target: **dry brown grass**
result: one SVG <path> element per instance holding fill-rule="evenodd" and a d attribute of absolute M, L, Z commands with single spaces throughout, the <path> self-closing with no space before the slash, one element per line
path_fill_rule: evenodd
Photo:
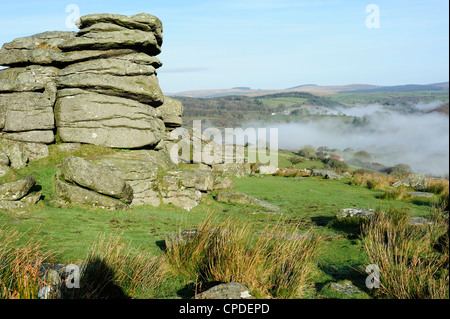
<path fill-rule="evenodd" d="M 40 277 L 40 268 L 43 262 L 52 256 L 50 253 L 43 253 L 43 246 L 42 241 L 36 240 L 32 238 L 23 244 L 18 244 L 23 235 L 19 235 L 18 231 L 1 225 L 0 230 L 0 299 L 37 299 L 39 288 L 43 287 L 46 283 Z"/>
<path fill-rule="evenodd" d="M 355 174 L 350 182 L 351 185 L 356 185 L 364 187 L 375 190 L 382 190 L 387 189 L 393 182 L 398 181 L 391 176 L 384 174 L 377 173 L 373 173 Z"/>
<path fill-rule="evenodd" d="M 294 239 L 285 239 L 286 230 L 279 227 L 268 228 L 255 235 L 248 224 L 242 225 L 230 219 L 216 225 L 210 217 L 194 231 L 190 239 L 178 240 L 172 240 L 167 250 L 167 259 L 174 271 L 197 279 L 201 282 L 239 282 L 245 284 L 252 292 L 261 297 L 278 298 L 299 298 L 303 296 L 310 286 L 310 277 L 315 265 L 321 239 L 317 237 L 301 236 Z M 289 234 L 294 236 L 296 229 L 290 229 Z"/>
<path fill-rule="evenodd" d="M 393 210 L 385 213 L 377 213 L 375 217 L 363 226 L 363 241 L 365 249 L 369 257 L 370 263 L 377 265 L 380 270 L 380 288 L 379 293 L 389 298 L 404 299 L 436 299 L 449 298 L 448 281 L 448 222 L 442 217 L 441 212 L 435 213 L 432 219 L 434 221 L 433 225 L 421 226 L 408 226 L 409 213 L 399 210 Z"/>

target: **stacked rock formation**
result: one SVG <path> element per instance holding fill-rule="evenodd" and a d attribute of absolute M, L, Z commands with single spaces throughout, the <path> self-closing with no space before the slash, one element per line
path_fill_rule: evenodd
<path fill-rule="evenodd" d="M 10 169 L 22 169 L 29 162 L 49 155 L 48 145 L 57 142 L 69 150 L 85 144 L 91 144 L 120 149 L 140 149 L 92 158 L 69 157 L 64 160 L 55 180 L 56 191 L 60 202 L 110 209 L 125 209 L 132 205 L 149 205 L 172 204 L 189 210 L 198 205 L 203 197 L 210 191 L 234 188 L 234 182 L 228 175 L 243 176 L 250 174 L 250 165 L 246 163 L 227 163 L 224 156 L 204 154 L 200 163 L 192 164 L 196 159 L 189 155 L 181 154 L 182 161 L 191 165 L 184 170 L 172 162 L 172 146 L 184 144 L 183 149 L 190 150 L 194 140 L 200 140 L 202 145 L 213 145 L 212 151 L 221 148 L 199 132 L 173 132 L 176 128 L 181 129 L 183 108 L 181 102 L 163 95 L 159 85 L 156 70 L 163 65 L 156 56 L 161 52 L 162 38 L 162 22 L 152 15 L 142 13 L 131 16 L 112 14 L 94 14 L 81 17 L 77 23 L 80 30 L 76 32 L 51 31 L 17 39 L 3 45 L 0 51 L 0 65 L 8 68 L 0 70 L 0 177 Z M 13 200 L 13 207 L 23 205 Z"/>
<path fill-rule="evenodd" d="M 151 15 L 142 13 L 134 16 L 128 16 L 113 14 L 94 14 L 81 17 L 78 23 L 80 32 L 46 32 L 31 36 L 17 39 L 4 45 L 0 51 L 0 65 L 10 67 L 0 71 L 0 129 L 3 139 L 31 143 L 49 144 L 55 142 L 55 133 L 61 142 L 78 142 L 117 148 L 136 148 L 156 146 L 166 135 L 166 124 L 169 130 L 181 125 L 182 105 L 177 101 L 164 97 L 158 83 L 156 70 L 163 64 L 155 57 L 161 52 L 162 38 L 162 25 L 159 19 Z"/>

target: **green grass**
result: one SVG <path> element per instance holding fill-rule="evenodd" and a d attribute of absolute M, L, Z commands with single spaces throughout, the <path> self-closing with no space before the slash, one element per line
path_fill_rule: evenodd
<path fill-rule="evenodd" d="M 329 283 L 348 280 L 363 289 L 366 275 L 362 271 L 367 264 L 367 258 L 359 237 L 359 224 L 351 221 L 347 223 L 337 222 L 334 217 L 339 209 L 352 207 L 388 210 L 397 208 L 409 210 L 413 216 L 425 216 L 433 210 L 433 199 L 417 201 L 409 200 L 380 200 L 384 190 L 372 190 L 359 186 L 349 185 L 348 180 L 325 180 L 315 177 L 298 180 L 274 176 L 234 178 L 237 190 L 279 206 L 283 215 L 265 215 L 264 210 L 249 206 L 224 204 L 214 201 L 211 195 L 204 198 L 202 204 L 188 212 L 170 205 L 162 205 L 157 208 L 149 206 L 136 207 L 127 211 L 108 211 L 71 206 L 62 208 L 51 201 L 55 196 L 53 176 L 58 169 L 57 165 L 70 153 L 60 152 L 52 145 L 50 157 L 29 164 L 29 166 L 17 172 L 11 172 L 0 179 L 1 184 L 33 173 L 37 179 L 37 188 L 41 187 L 45 198 L 32 207 L 8 212 L 0 209 L 0 224 L 15 228 L 21 235 L 17 244 L 26 244 L 30 238 L 41 239 L 47 250 L 56 253 L 51 255 L 54 262 L 73 263 L 85 261 L 92 246 L 99 236 L 119 236 L 137 253 L 144 253 L 154 257 L 162 256 L 165 237 L 187 228 L 197 227 L 210 215 L 214 216 L 218 223 L 231 218 L 243 224 L 250 224 L 254 233 L 263 230 L 267 227 L 277 225 L 296 227 L 298 233 L 310 232 L 324 236 L 323 251 L 313 274 L 314 288 L 306 297 L 313 298 L 333 298 L 337 295 L 329 289 Z M 164 298 L 180 298 L 184 296 L 180 291 L 192 284 L 195 278 L 179 276 L 172 278 L 165 283 Z M 73 154 L 85 157 L 117 151 L 90 146 L 84 146 Z M 292 167 L 286 157 L 293 156 L 293 152 L 281 151 L 280 156 L 279 167 Z M 296 164 L 297 169 L 308 168 L 321 162 L 317 161 Z M 369 296 L 364 294 L 356 298 L 365 298 Z"/>

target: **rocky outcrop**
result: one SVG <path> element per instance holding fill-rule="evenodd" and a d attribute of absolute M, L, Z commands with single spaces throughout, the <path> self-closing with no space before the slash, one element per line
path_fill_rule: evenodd
<path fill-rule="evenodd" d="M 76 32 L 47 32 L 16 39 L 9 43 L 5 43 L 0 51 L 0 65 L 9 67 L 0 71 L 0 139 L 24 143 L 36 143 L 44 146 L 55 141 L 55 131 L 60 142 L 85 143 L 117 148 L 131 148 L 154 147 L 166 137 L 166 131 L 181 126 L 183 107 L 179 101 L 164 97 L 158 83 L 156 70 L 163 64 L 155 57 L 161 52 L 162 39 L 162 23 L 157 17 L 143 13 L 131 16 L 112 14 L 92 14 L 81 17 L 78 23 L 80 30 Z M 13 160 L 9 162 L 14 169 L 25 167 L 27 160 Z"/>
<path fill-rule="evenodd" d="M 340 219 L 351 217 L 366 218 L 367 218 L 371 217 L 375 215 L 375 210 L 371 209 L 350 208 L 349 208 L 345 208 L 340 210 L 339 211 L 336 215 L 337 218 Z"/>
<path fill-rule="evenodd" d="M 122 200 L 127 203 L 131 203 L 133 196 L 133 190 L 123 179 L 111 173 L 110 171 L 99 166 L 88 162 L 81 158 L 73 156 L 67 157 L 69 158 L 64 159 L 62 164 L 64 177 L 66 182 L 71 182 L 92 190 L 98 193 Z"/>

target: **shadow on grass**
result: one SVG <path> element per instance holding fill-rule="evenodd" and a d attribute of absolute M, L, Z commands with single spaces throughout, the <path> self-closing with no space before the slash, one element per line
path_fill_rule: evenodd
<path fill-rule="evenodd" d="M 80 280 L 80 289 L 76 290 L 75 299 L 129 299 L 130 297 L 125 294 L 122 287 L 116 284 L 115 281 L 114 271 L 107 265 L 105 261 L 99 258 L 94 258 L 84 267 Z"/>
<path fill-rule="evenodd" d="M 324 216 L 318 216 L 314 217 L 311 217 L 311 219 L 317 226 L 326 227 L 346 234 L 347 239 L 354 239 L 359 238 L 361 230 L 361 226 L 365 219 L 360 218 L 352 217 L 342 219 L 338 219 L 334 217 Z"/>
<path fill-rule="evenodd" d="M 323 271 L 326 274 L 334 278 L 323 282 L 319 282 L 315 284 L 316 291 L 320 292 L 326 286 L 330 283 L 346 280 L 351 281 L 353 284 L 355 286 L 362 291 L 366 291 L 367 289 L 365 282 L 368 275 L 363 272 L 364 267 L 360 264 L 356 264 L 352 265 L 319 265 L 319 269 Z"/>
<path fill-rule="evenodd" d="M 164 252 L 168 251 L 167 250 L 166 240 L 165 242 L 165 240 L 159 240 L 154 243 Z"/>

